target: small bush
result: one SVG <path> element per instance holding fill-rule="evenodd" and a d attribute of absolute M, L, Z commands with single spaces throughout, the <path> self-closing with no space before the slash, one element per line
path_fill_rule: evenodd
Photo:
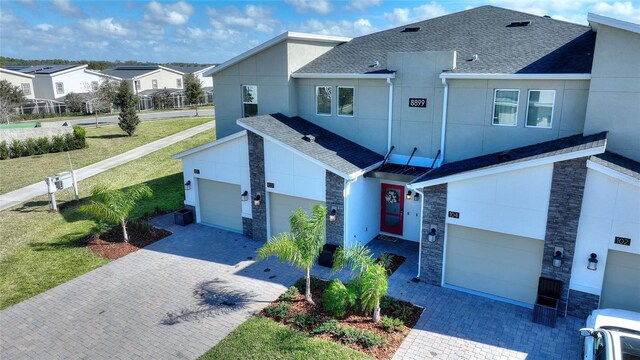
<path fill-rule="evenodd" d="M 51 138 L 50 147 L 50 152 L 53 153 L 64 151 L 65 145 L 65 140 L 63 136 L 56 135 Z"/>
<path fill-rule="evenodd" d="M 312 332 L 314 334 L 324 334 L 335 335 L 340 327 L 339 321 L 335 320 L 328 320 L 313 329 Z"/>
<path fill-rule="evenodd" d="M 99 220 L 94 225 L 91 230 L 92 237 L 97 238 L 99 238 L 111 229 L 111 225 L 103 221 Z"/>
<path fill-rule="evenodd" d="M 75 139 L 75 149 L 80 149 L 85 148 L 87 144 L 86 141 L 86 131 L 83 127 L 79 126 L 73 126 L 73 135 Z"/>
<path fill-rule="evenodd" d="M 382 327 L 385 331 L 389 333 L 402 331 L 404 324 L 405 323 L 401 320 L 393 317 L 383 316 L 380 322 L 380 327 Z"/>
<path fill-rule="evenodd" d="M 288 288 L 286 292 L 282 294 L 279 298 L 280 301 L 287 302 L 291 302 L 295 300 L 300 294 L 300 293 L 297 287 L 293 286 L 292 286 Z"/>
<path fill-rule="evenodd" d="M 413 308 L 409 305 L 389 297 L 385 296 L 381 300 L 380 304 L 381 312 L 385 314 L 399 319 L 404 323 L 408 323 L 413 313 Z"/>
<path fill-rule="evenodd" d="M 36 153 L 37 155 L 49 153 L 50 147 L 49 143 L 49 139 L 47 137 L 44 137 L 36 139 L 37 147 L 37 151 Z"/>
<path fill-rule="evenodd" d="M 36 155 L 38 151 L 37 140 L 34 138 L 26 138 L 24 142 L 25 154 L 28 156 Z"/>
<path fill-rule="evenodd" d="M 71 133 L 67 133 L 63 135 L 64 139 L 64 151 L 68 151 L 73 150 L 76 148 L 76 141 L 74 135 Z"/>
<path fill-rule="evenodd" d="M 282 302 L 277 305 L 273 305 L 268 307 L 264 310 L 265 315 L 279 321 L 282 320 L 288 316 L 290 311 L 290 306 L 287 302 Z"/>
<path fill-rule="evenodd" d="M 289 321 L 289 322 L 294 324 L 298 326 L 300 328 L 305 330 L 311 327 L 313 327 L 319 322 L 318 318 L 310 314 L 302 312 L 299 312 L 294 315 Z"/>
<path fill-rule="evenodd" d="M 24 152 L 24 149 L 23 144 L 20 140 L 14 139 L 11 144 L 10 149 L 10 157 L 13 158 L 18 158 L 22 156 Z"/>
<path fill-rule="evenodd" d="M 300 291 L 298 292 L 303 293 L 305 290 L 306 284 L 306 280 L 305 278 L 301 278 L 293 285 Z M 312 276 L 310 279 L 311 289 L 316 288 L 321 284 L 322 280 Z"/>
<path fill-rule="evenodd" d="M 350 326 L 342 325 L 338 325 L 336 329 L 333 331 L 332 335 L 345 344 L 358 344 L 367 349 L 377 346 L 381 347 L 386 344 L 386 339 L 384 336 L 368 331 L 355 328 Z"/>
<path fill-rule="evenodd" d="M 330 282 L 323 294 L 323 302 L 322 300 L 324 310 L 328 312 L 333 316 L 337 318 L 343 318 L 346 314 L 347 308 L 353 308 L 356 303 L 356 299 L 354 295 L 350 293 L 343 283 L 340 280 L 336 279 Z"/>
<path fill-rule="evenodd" d="M 9 158 L 9 146 L 8 146 L 6 141 L 2 141 L 1 143 L 0 141 L 0 160 L 4 160 Z"/>

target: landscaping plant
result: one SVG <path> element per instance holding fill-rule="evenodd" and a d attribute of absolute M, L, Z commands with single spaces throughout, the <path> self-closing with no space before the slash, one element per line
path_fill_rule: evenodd
<path fill-rule="evenodd" d="M 356 298 L 354 293 L 350 292 L 348 288 L 338 279 L 334 279 L 328 285 L 323 294 L 323 299 L 322 304 L 325 311 L 326 311 L 336 318 L 344 318 L 348 308 L 354 308 L 356 304 Z"/>
<path fill-rule="evenodd" d="M 258 252 L 258 259 L 264 259 L 270 256 L 277 256 L 281 262 L 287 261 L 296 267 L 305 270 L 306 287 L 305 288 L 305 300 L 311 304 L 315 304 L 312 299 L 311 292 L 311 279 L 310 272 L 325 243 L 325 225 L 327 209 L 321 205 L 317 205 L 312 208 L 312 213 L 310 217 L 299 207 L 289 218 L 291 233 L 282 233 L 268 241 Z"/>
<path fill-rule="evenodd" d="M 289 303 L 282 302 L 278 304 L 270 306 L 264 309 L 265 315 L 279 321 L 282 320 L 288 316 L 291 308 Z"/>
<path fill-rule="evenodd" d="M 91 200 L 90 204 L 81 207 L 82 212 L 92 215 L 98 220 L 121 225 L 123 233 L 124 241 L 128 243 L 129 239 L 126 227 L 130 214 L 138 201 L 152 196 L 152 191 L 150 187 L 144 183 L 130 187 L 126 192 L 120 189 L 116 189 L 106 184 L 101 184 L 97 185 L 93 188 Z"/>
<path fill-rule="evenodd" d="M 279 298 L 280 301 L 287 302 L 291 302 L 297 298 L 300 294 L 300 293 L 297 287 L 293 286 L 291 286 L 284 292 Z"/>
<path fill-rule="evenodd" d="M 122 81 L 115 97 L 115 105 L 120 107 L 121 111 L 119 115 L 119 127 L 130 136 L 133 136 L 138 125 L 139 125 L 140 121 L 136 113 L 135 107 L 138 102 L 138 97 L 131 91 L 131 83 L 127 81 Z"/>
<path fill-rule="evenodd" d="M 199 79 L 195 75 L 191 74 L 187 74 L 184 78 L 184 87 L 185 95 L 190 104 L 195 106 L 196 113 L 195 116 L 198 116 L 198 105 L 204 98 L 204 91 L 201 83 Z"/>
<path fill-rule="evenodd" d="M 387 332 L 389 333 L 394 332 L 398 332 L 402 331 L 404 324 L 404 322 L 400 319 L 392 317 L 387 316 L 383 316 L 380 322 L 380 326 Z"/>

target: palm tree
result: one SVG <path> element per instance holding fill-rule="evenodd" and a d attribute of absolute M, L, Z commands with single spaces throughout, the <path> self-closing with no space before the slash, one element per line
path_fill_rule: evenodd
<path fill-rule="evenodd" d="M 325 206 L 317 205 L 312 207 L 312 213 L 310 217 L 301 209 L 299 208 L 292 214 L 289 220 L 291 233 L 282 233 L 268 241 L 258 252 L 258 259 L 264 259 L 270 256 L 277 256 L 281 262 L 287 261 L 297 268 L 305 270 L 306 287 L 305 296 L 305 300 L 314 305 L 311 294 L 310 271 L 321 251 L 325 243 L 325 224 L 327 211 Z"/>
<path fill-rule="evenodd" d="M 362 245 L 356 245 L 346 248 L 341 247 L 337 249 L 334 259 L 333 271 L 337 271 L 348 265 L 351 267 L 352 273 L 356 274 L 356 282 L 361 290 L 361 304 L 364 311 L 373 311 L 373 321 L 376 323 L 380 322 L 381 317 L 380 300 L 387 294 L 388 288 L 388 278 L 386 269 L 384 263 L 375 261 L 371 250 Z"/>
<path fill-rule="evenodd" d="M 129 215 L 139 200 L 151 197 L 153 193 L 150 187 L 144 183 L 133 186 L 126 191 L 112 188 L 110 185 L 104 184 L 96 185 L 93 189 L 90 203 L 81 207 L 81 211 L 103 221 L 121 225 L 125 242 L 129 242 L 126 226 Z"/>

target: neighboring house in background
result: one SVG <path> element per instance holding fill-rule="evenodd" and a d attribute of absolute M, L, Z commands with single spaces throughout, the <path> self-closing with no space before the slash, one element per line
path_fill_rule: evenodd
<path fill-rule="evenodd" d="M 31 100 L 35 99 L 33 88 L 33 83 L 34 75 L 22 73 L 18 71 L 11 70 L 3 68 L 0 68 L 0 80 L 6 80 L 13 85 L 21 89 L 24 95 L 27 100 Z"/>
<path fill-rule="evenodd" d="M 199 80 L 202 85 L 205 95 L 204 104 L 210 104 L 214 103 L 213 86 L 213 79 L 209 76 L 203 76 L 204 73 L 214 68 L 216 64 L 211 65 L 191 66 L 167 65 L 167 67 L 181 72 L 186 75 L 187 74 L 192 74 Z"/>
<path fill-rule="evenodd" d="M 174 156 L 183 160 L 184 180 L 187 185 L 185 204 L 194 208 L 197 222 L 237 231 L 262 242 L 288 229 L 288 217 L 295 208 L 324 203 L 331 215 L 326 222 L 327 242 L 339 245 L 365 244 L 380 234 L 420 243 L 416 276 L 426 282 L 533 308 L 540 275 L 563 281 L 559 313 L 584 317 L 597 307 L 613 307 L 640 311 L 640 69 L 640 25 L 589 14 L 589 27 L 490 6 L 484 6 L 352 39 L 293 33 L 283 34 L 210 70 L 218 103 L 215 111 L 218 140 Z"/>

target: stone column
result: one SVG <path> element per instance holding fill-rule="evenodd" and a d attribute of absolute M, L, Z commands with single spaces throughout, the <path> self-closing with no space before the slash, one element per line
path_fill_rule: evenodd
<path fill-rule="evenodd" d="M 329 216 L 327 216 L 326 225 L 326 243 L 340 246 L 344 246 L 344 179 L 341 177 L 326 170 L 325 182 L 326 184 L 326 198 L 325 203 L 327 208 L 327 212 L 329 215 L 334 206 L 337 210 L 337 218 L 334 222 L 329 221 Z"/>
<path fill-rule="evenodd" d="M 444 237 L 447 203 L 447 184 L 442 184 L 422 189 L 424 190 L 423 203 L 424 207 L 421 250 L 422 254 L 421 265 L 421 279 L 429 284 L 439 286 L 441 285 L 444 250 Z M 427 236 L 431 229 L 431 225 L 435 225 L 437 229 L 435 242 L 429 242 Z"/>
<path fill-rule="evenodd" d="M 265 183 L 264 150 L 263 138 L 248 130 L 249 163 L 250 171 L 251 199 L 250 199 L 252 208 L 251 235 L 254 240 L 265 242 L 267 241 L 266 192 Z M 253 198 L 259 193 L 261 197 L 260 205 L 254 205 Z M 247 221 L 243 219 L 243 229 L 245 224 L 249 225 Z M 248 229 L 243 231 L 248 233 Z"/>

